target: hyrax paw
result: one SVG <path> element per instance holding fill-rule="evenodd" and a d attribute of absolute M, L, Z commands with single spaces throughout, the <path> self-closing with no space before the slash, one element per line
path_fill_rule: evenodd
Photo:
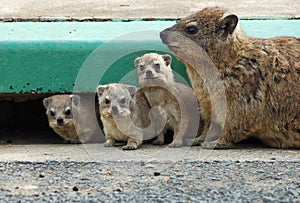
<path fill-rule="evenodd" d="M 231 144 L 219 144 L 215 142 L 203 142 L 201 145 L 202 148 L 205 149 L 228 149 L 233 148 L 233 145 Z"/>
<path fill-rule="evenodd" d="M 159 140 L 156 140 L 151 143 L 154 145 L 163 145 L 165 143 Z"/>
<path fill-rule="evenodd" d="M 137 146 L 135 145 L 125 145 L 127 146 L 123 146 L 122 149 L 125 150 L 136 150 L 137 148 Z"/>
<path fill-rule="evenodd" d="M 180 143 L 172 143 L 168 145 L 168 147 L 173 148 L 178 148 L 182 147 L 182 144 Z"/>
<path fill-rule="evenodd" d="M 105 142 L 104 147 L 113 147 L 115 146 L 111 143 L 106 143 Z"/>

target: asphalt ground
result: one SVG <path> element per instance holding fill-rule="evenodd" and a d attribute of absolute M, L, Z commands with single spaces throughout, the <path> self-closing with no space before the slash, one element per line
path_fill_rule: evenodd
<path fill-rule="evenodd" d="M 236 149 L 222 150 L 205 150 L 198 146 L 177 148 L 168 148 L 167 145 L 161 146 L 154 146 L 150 144 L 144 144 L 141 149 L 133 151 L 123 151 L 120 146 L 109 148 L 105 147 L 101 144 L 60 144 L 59 139 L 55 138 L 50 140 L 57 144 L 38 144 L 38 140 L 27 140 L 27 143 L 12 139 L 0 145 L 0 202 L 7 202 L 300 202 L 300 155 L 299 150 L 283 150 L 267 148 L 253 140 L 236 145 Z"/>
<path fill-rule="evenodd" d="M 271 161 L 267 162 L 255 161 L 210 161 L 183 160 L 175 162 L 165 161 L 161 162 L 123 161 L 84 162 L 64 161 L 28 162 L 0 162 L 0 202 L 6 202 L 300 202 L 300 183 L 299 162 L 293 162 Z M 157 167 L 164 167 L 164 170 L 157 170 Z"/>

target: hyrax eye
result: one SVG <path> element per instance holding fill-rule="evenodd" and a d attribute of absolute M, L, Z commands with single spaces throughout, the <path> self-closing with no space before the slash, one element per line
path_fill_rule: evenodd
<path fill-rule="evenodd" d="M 54 111 L 50 111 L 50 114 L 53 118 L 55 116 L 55 112 Z"/>
<path fill-rule="evenodd" d="M 120 101 L 121 104 L 125 104 L 126 103 L 126 99 L 124 98 L 123 97 Z"/>
<path fill-rule="evenodd" d="M 110 104 L 110 99 L 106 98 L 105 97 L 104 103 L 106 104 Z"/>
<path fill-rule="evenodd" d="M 142 72 L 144 69 L 144 65 L 140 65 L 139 68 Z"/>
<path fill-rule="evenodd" d="M 186 27 L 184 31 L 188 34 L 191 35 L 196 34 L 198 32 L 198 28 L 195 26 L 189 26 L 187 27 Z"/>
<path fill-rule="evenodd" d="M 160 64 L 158 63 L 153 65 L 155 66 L 154 67 L 156 71 L 159 71 L 160 69 Z"/>
<path fill-rule="evenodd" d="M 69 109 L 65 111 L 65 115 L 68 115 L 66 116 L 71 115 L 71 110 Z"/>

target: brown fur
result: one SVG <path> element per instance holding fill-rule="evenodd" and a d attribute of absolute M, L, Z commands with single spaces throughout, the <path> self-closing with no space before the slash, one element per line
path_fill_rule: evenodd
<path fill-rule="evenodd" d="M 91 112 L 86 112 L 86 106 L 82 103 L 83 99 L 76 95 L 54 95 L 43 100 L 43 104 L 47 110 L 46 112 L 48 119 L 50 127 L 67 142 L 74 143 L 84 143 L 90 140 L 90 138 L 96 134 L 97 130 L 100 131 L 97 121 L 94 122 L 91 118 Z M 94 98 L 92 101 L 94 105 Z M 99 137 L 98 141 L 101 139 Z"/>
<path fill-rule="evenodd" d="M 148 118 L 149 113 L 149 109 L 148 104 L 142 93 L 133 86 L 122 84 L 117 84 L 113 83 L 115 84 L 101 85 L 98 88 L 99 104 L 101 120 L 102 120 L 106 139 L 105 147 L 111 147 L 115 145 L 116 141 L 121 142 L 127 142 L 127 145 L 121 149 L 128 150 L 134 150 L 140 147 L 144 139 L 145 129 L 150 122 Z"/>
<path fill-rule="evenodd" d="M 207 8 L 183 19 L 173 26 L 161 32 L 161 40 L 167 44 L 177 57 L 187 65 L 187 72 L 198 100 L 202 107 L 201 115 L 205 122 L 202 141 L 208 131 L 211 118 L 220 123 L 220 116 L 218 112 L 213 116 L 211 112 L 212 102 L 217 102 L 215 98 L 210 95 L 204 83 L 207 82 L 196 72 L 204 73 L 212 63 L 217 70 L 224 86 L 227 103 L 227 111 L 224 128 L 219 139 L 201 144 L 206 148 L 212 148 L 216 143 L 218 147 L 228 147 L 249 137 L 253 136 L 259 139 L 268 146 L 278 148 L 300 148 L 300 39 L 293 37 L 279 37 L 263 39 L 246 36 L 239 27 L 237 15 L 227 15 L 225 10 L 218 8 Z"/>
<path fill-rule="evenodd" d="M 161 55 L 154 53 L 149 53 L 135 59 L 135 65 L 138 70 L 138 80 L 150 106 L 151 107 L 161 107 L 160 113 L 161 119 L 156 117 L 154 122 L 158 125 L 162 125 L 163 123 L 162 119 L 165 118 L 166 124 L 164 128 L 160 133 L 156 132 L 158 134 L 157 139 L 152 143 L 158 145 L 164 144 L 164 134 L 168 128 L 174 131 L 173 141 L 168 147 L 181 147 L 184 141 L 188 142 L 187 144 L 192 144 L 187 141 L 187 137 L 192 139 L 196 137 L 199 124 L 198 104 L 191 88 L 180 83 L 175 82 L 172 70 L 170 66 L 171 62 L 171 55 Z"/>

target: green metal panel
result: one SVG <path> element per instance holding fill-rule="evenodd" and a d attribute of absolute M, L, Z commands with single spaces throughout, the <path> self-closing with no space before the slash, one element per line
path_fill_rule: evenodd
<path fill-rule="evenodd" d="M 136 57 L 148 52 L 156 52 L 163 53 L 168 52 L 167 47 L 162 44 L 159 38 L 159 32 L 167 27 L 173 25 L 176 21 L 134 21 L 130 22 L 51 22 L 47 23 L 31 22 L 26 22 L 0 23 L 0 93 L 17 93 L 34 92 L 39 93 L 56 92 L 87 91 L 94 91 L 98 83 L 105 84 L 111 82 L 124 82 L 133 84 L 137 84 L 133 62 Z M 241 20 L 242 27 L 248 35 L 259 37 L 269 37 L 283 35 L 297 36 L 300 37 L 300 21 L 296 20 L 278 19 L 279 20 Z M 181 81 L 187 78 L 183 64 L 174 59 L 172 65 L 174 69 L 178 74 L 176 78 Z"/>

